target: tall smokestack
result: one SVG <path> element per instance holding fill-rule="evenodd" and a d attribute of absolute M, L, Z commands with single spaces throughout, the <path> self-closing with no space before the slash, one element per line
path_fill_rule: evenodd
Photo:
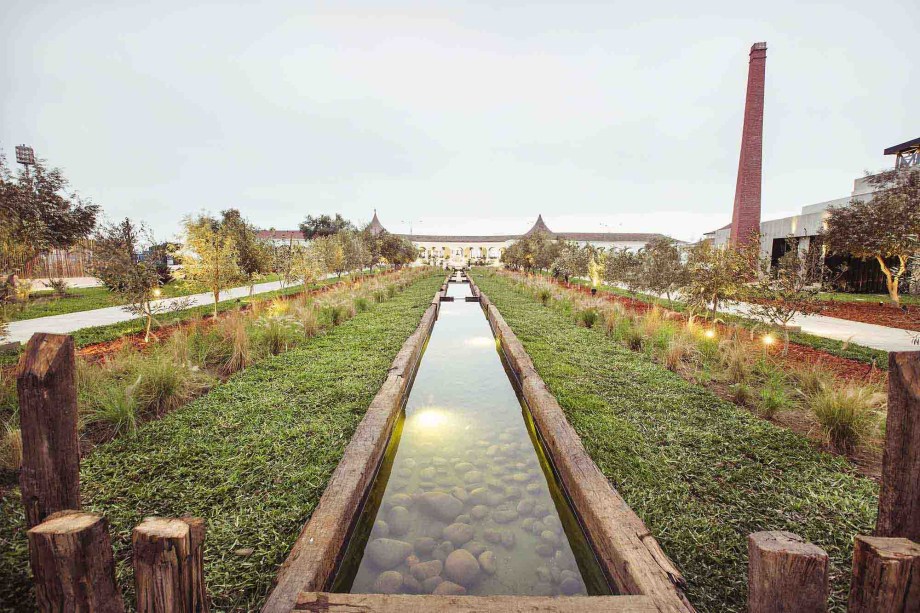
<path fill-rule="evenodd" d="M 755 233 L 759 237 L 761 210 L 762 155 L 766 43 L 761 41 L 751 47 L 742 138 L 730 237 L 731 244 L 747 243 Z"/>

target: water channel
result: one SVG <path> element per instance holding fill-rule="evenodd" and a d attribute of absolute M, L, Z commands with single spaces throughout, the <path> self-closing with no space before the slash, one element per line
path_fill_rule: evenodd
<path fill-rule="evenodd" d="M 417 593 L 489 595 L 607 595 L 611 591 L 537 437 L 530 415 L 505 367 L 489 325 L 478 303 L 464 301 L 471 294 L 469 283 L 450 282 L 447 293 L 455 302 L 441 302 L 438 318 L 420 364 L 403 413 L 393 432 L 384 460 L 345 553 L 333 589 L 353 593 Z"/>

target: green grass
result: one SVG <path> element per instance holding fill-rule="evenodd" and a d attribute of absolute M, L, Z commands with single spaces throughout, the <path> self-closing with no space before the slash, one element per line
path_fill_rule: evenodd
<path fill-rule="evenodd" d="M 888 370 L 888 352 L 871 348 L 856 344 L 818 336 L 802 332 L 792 332 L 789 337 L 791 342 L 823 351 L 834 356 L 850 359 L 868 364 L 873 364 L 881 370 Z M 686 312 L 686 305 L 680 301 L 674 300 L 670 302 L 664 298 L 660 298 L 639 292 L 633 293 L 618 287 L 604 285 L 598 288 L 598 292 L 605 292 L 653 304 L 679 312 Z M 760 331 L 771 327 L 778 335 L 782 334 L 781 328 L 771 326 L 750 318 L 724 313 L 719 313 L 719 319 L 727 323 L 740 326 L 749 329 L 756 326 Z M 573 284 L 587 285 L 585 280 L 572 280 Z M 851 294 L 842 294 L 846 296 L 855 296 Z"/>
<path fill-rule="evenodd" d="M 761 419 L 652 362 L 644 353 L 630 351 L 605 335 L 602 326 L 586 329 L 557 310 L 542 307 L 537 299 L 514 289 L 508 280 L 481 272 L 474 278 L 514 329 L 595 462 L 646 524 L 688 579 L 688 598 L 701 611 L 746 611 L 746 536 L 759 530 L 789 530 L 824 548 L 830 556 L 833 610 L 844 611 L 850 568 L 853 536 L 873 531 L 878 489 L 873 481 L 857 476 L 845 459 L 817 451 L 806 439 Z"/>
<path fill-rule="evenodd" d="M 51 290 L 40 290 L 32 292 L 28 301 L 21 310 L 13 314 L 12 321 L 19 321 L 48 316 L 65 314 L 121 305 L 124 304 L 124 300 L 104 287 L 91 287 L 87 288 L 71 288 L 67 290 L 67 296 L 63 298 L 55 298 Z M 206 288 L 179 280 L 175 280 L 161 287 L 162 298 L 168 298 L 208 292 Z M 278 280 L 279 275 L 271 274 L 259 278 L 255 283 L 261 283 Z"/>
<path fill-rule="evenodd" d="M 834 292 L 822 292 L 817 296 L 820 300 L 840 302 L 859 302 L 882 303 L 886 305 L 891 305 L 892 303 L 888 294 L 865 294 Z M 920 305 L 920 296 L 902 293 L 898 294 L 902 305 Z"/>
<path fill-rule="evenodd" d="M 376 304 L 351 320 L 289 352 L 259 362 L 198 399 L 159 420 L 142 425 L 134 437 L 124 437 L 95 449 L 82 462 L 81 479 L 84 508 L 104 513 L 110 522 L 118 563 L 118 578 L 126 594 L 133 588 L 128 556 L 131 529 L 146 516 L 198 515 L 207 519 L 206 579 L 214 610 L 256 610 L 267 595 L 274 575 L 315 506 L 356 427 L 384 378 L 399 348 L 413 330 L 442 280 L 441 273 L 432 273 L 385 303 Z M 0 603 L 13 609 L 32 610 L 26 541 L 22 530 L 23 516 L 18 490 L 12 488 L 0 502 Z M 247 557 L 233 552 L 247 547 L 255 551 Z"/>

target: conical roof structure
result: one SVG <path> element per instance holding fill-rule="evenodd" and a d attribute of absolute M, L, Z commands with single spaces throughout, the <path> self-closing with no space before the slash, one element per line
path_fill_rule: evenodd
<path fill-rule="evenodd" d="M 375 208 L 373 217 L 371 222 L 369 226 L 369 230 L 373 235 L 377 235 L 381 233 L 386 231 L 379 220 Z"/>
<path fill-rule="evenodd" d="M 554 234 L 548 227 L 545 223 L 542 217 L 542 214 L 539 214 L 537 219 L 535 223 L 523 236 L 529 236 L 539 232 L 549 235 L 553 235 Z"/>

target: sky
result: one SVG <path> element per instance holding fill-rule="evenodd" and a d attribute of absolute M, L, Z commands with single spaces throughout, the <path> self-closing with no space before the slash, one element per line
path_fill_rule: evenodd
<path fill-rule="evenodd" d="M 915 34 L 920 30 L 920 2 L 907 1 L 637 2 L 257 2 L 0 0 L 0 151 L 11 161 L 15 144 L 29 144 L 52 165 L 63 168 L 77 192 L 100 205 L 108 218 L 144 220 L 161 240 L 175 236 L 185 214 L 234 208 L 262 228 L 294 229 L 307 214 L 338 213 L 356 221 L 369 221 L 375 209 L 386 228 L 393 232 L 487 234 L 526 231 L 539 213 L 556 231 L 659 232 L 689 241 L 730 221 L 741 134 L 749 48 L 754 42 L 767 41 L 763 179 L 763 219 L 795 214 L 804 205 L 849 195 L 856 177 L 894 164 L 883 148 L 920 136 L 917 108 L 920 90 Z"/>

